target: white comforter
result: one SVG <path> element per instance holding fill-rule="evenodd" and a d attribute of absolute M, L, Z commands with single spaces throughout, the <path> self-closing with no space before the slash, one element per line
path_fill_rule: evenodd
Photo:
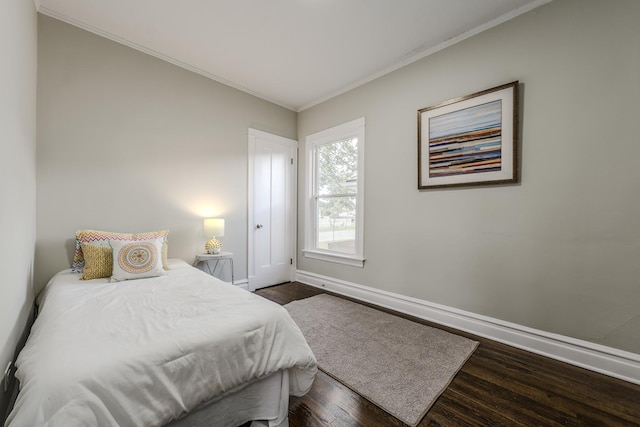
<path fill-rule="evenodd" d="M 55 275 L 40 297 L 41 310 L 25 346 L 18 358 L 16 375 L 20 382 L 20 391 L 14 408 L 7 421 L 8 426 L 159 426 L 179 417 L 200 404 L 252 380 L 289 367 L 290 394 L 301 395 L 309 391 L 317 369 L 316 361 L 301 332 L 282 307 L 253 294 L 220 281 L 181 262 L 173 262 L 168 275 L 163 277 L 111 283 L 104 279 L 80 282 L 77 274 L 65 271 Z"/>

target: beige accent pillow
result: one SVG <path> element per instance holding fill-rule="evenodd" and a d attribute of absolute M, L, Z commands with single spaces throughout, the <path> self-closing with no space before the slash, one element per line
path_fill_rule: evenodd
<path fill-rule="evenodd" d="M 85 265 L 82 274 L 82 280 L 89 280 L 101 278 L 107 278 L 111 277 L 113 268 L 113 259 L 112 248 L 109 246 L 98 245 L 94 244 L 82 243 L 82 249 L 84 256 Z"/>

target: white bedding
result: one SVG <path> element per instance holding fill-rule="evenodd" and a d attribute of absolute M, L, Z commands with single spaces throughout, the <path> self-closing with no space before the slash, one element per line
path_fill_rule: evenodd
<path fill-rule="evenodd" d="M 25 346 L 18 357 L 16 377 L 20 380 L 20 391 L 13 410 L 7 420 L 7 426 L 159 426 L 179 417 L 204 402 L 253 380 L 287 368 L 291 395 L 303 395 L 310 389 L 317 370 L 316 361 L 301 332 L 282 307 L 255 295 L 218 280 L 182 262 L 172 261 L 168 276 L 111 283 L 106 279 L 80 281 L 77 274 L 66 270 L 54 276 L 39 298 L 40 312 Z"/>

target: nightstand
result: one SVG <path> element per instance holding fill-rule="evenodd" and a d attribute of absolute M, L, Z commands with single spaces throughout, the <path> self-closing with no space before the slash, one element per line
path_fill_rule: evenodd
<path fill-rule="evenodd" d="M 233 253 L 229 252 L 221 252 L 217 254 L 197 254 L 193 265 L 196 266 L 201 262 L 205 264 L 205 268 L 204 271 L 213 276 L 218 277 L 215 272 L 221 273 L 224 267 L 224 263 L 220 266 L 220 270 L 218 272 L 218 266 L 221 261 L 225 261 L 225 263 L 229 263 L 231 271 L 231 283 L 234 284 L 234 274 Z M 209 264 L 213 262 L 213 267 Z"/>

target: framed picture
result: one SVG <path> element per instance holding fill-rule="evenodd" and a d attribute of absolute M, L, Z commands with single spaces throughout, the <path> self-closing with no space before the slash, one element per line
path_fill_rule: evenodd
<path fill-rule="evenodd" d="M 518 181 L 518 80 L 510 83 L 418 110 L 418 188 L 423 189 L 462 186 L 514 183 Z"/>

